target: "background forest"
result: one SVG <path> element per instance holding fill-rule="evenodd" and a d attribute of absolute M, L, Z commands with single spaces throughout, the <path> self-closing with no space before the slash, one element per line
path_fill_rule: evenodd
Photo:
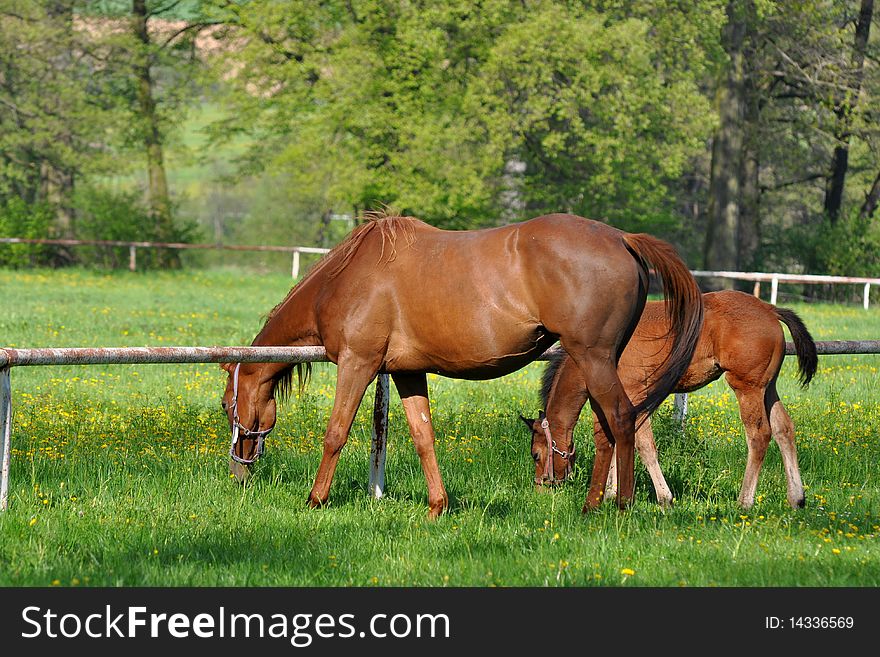
<path fill-rule="evenodd" d="M 880 88 L 878 22 L 873 0 L 598 0 L 594 1 L 504 0 L 427 2 L 396 0 L 281 1 L 171 0 L 0 0 L 0 236 L 333 246 L 365 211 L 388 206 L 445 228 L 478 228 L 561 210 L 599 219 L 629 231 L 646 231 L 674 242 L 692 268 L 880 276 Z M 125 265 L 125 257 L 111 250 L 0 244 L 0 266 Z M 177 252 L 156 251 L 148 265 L 181 266 Z M 182 264 L 219 264 L 207 255 Z"/>

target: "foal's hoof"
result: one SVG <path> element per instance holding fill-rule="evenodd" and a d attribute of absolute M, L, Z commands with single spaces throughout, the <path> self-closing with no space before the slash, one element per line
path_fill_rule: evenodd
<path fill-rule="evenodd" d="M 247 482 L 251 475 L 251 471 L 249 467 L 230 458 L 229 463 L 229 471 L 231 475 L 233 475 L 238 483 L 243 484 Z"/>

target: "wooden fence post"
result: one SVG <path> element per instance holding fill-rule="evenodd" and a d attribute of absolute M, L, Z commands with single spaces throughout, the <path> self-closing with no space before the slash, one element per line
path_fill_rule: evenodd
<path fill-rule="evenodd" d="M 300 264 L 300 252 L 294 249 L 292 257 L 292 264 L 291 275 L 293 279 L 297 278 L 299 274 Z"/>
<path fill-rule="evenodd" d="M 132 272 L 136 271 L 136 247 L 132 245 L 129 248 L 129 270 Z"/>
<path fill-rule="evenodd" d="M 12 416 L 10 367 L 3 367 L 0 371 L 0 430 L 2 430 L 2 447 L 0 447 L 0 481 L 0 511 L 6 511 L 8 506 L 8 488 L 10 465 L 11 437 L 11 414 Z"/>
<path fill-rule="evenodd" d="M 375 390 L 375 399 L 373 411 L 373 424 L 370 457 L 369 492 L 376 500 L 382 497 L 385 486 L 385 466 L 388 430 L 389 396 L 390 391 L 389 382 L 389 374 L 381 373 L 377 376 Z"/>
<path fill-rule="evenodd" d="M 870 290 L 870 283 L 866 283 L 864 289 L 864 296 L 863 305 L 865 310 L 869 310 Z"/>
<path fill-rule="evenodd" d="M 776 276 L 771 279 L 771 294 L 770 303 L 773 305 L 777 305 L 778 286 L 779 280 Z"/>

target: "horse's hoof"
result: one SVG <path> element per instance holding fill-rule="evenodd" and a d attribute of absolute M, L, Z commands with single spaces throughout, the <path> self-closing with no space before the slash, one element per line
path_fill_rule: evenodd
<path fill-rule="evenodd" d="M 307 500 L 308 506 L 313 509 L 318 508 L 323 508 L 327 503 L 327 498 L 322 500 L 311 494 L 310 494 Z"/>
<path fill-rule="evenodd" d="M 442 503 L 438 504 L 429 506 L 428 519 L 431 520 L 436 520 L 445 512 L 448 507 L 448 503 Z"/>
<path fill-rule="evenodd" d="M 230 458 L 229 463 L 229 473 L 234 476 L 237 482 L 241 484 L 245 484 L 251 476 L 251 471 L 249 466 L 240 463 Z"/>

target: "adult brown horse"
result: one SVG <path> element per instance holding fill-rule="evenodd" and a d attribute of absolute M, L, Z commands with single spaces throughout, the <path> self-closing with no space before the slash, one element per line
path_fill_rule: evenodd
<path fill-rule="evenodd" d="M 327 503 L 334 470 L 366 388 L 380 371 L 392 374 L 427 482 L 430 516 L 437 516 L 449 505 L 436 460 L 425 373 L 465 379 L 488 379 L 505 375 L 527 365 L 558 339 L 581 371 L 609 437 L 617 441 L 621 508 L 633 493 L 634 413 L 652 411 L 670 391 L 689 362 L 700 331 L 703 312 L 701 296 L 692 275 L 670 245 L 646 234 L 627 234 L 607 225 L 571 215 L 554 214 L 507 226 L 473 231 L 442 231 L 411 217 L 373 216 L 322 259 L 271 313 L 252 345 L 324 345 L 329 359 L 337 365 L 336 395 L 326 431 L 322 458 L 308 500 L 313 507 Z M 291 364 L 225 364 L 230 374 L 222 403 L 233 431 L 230 470 L 240 476 L 260 454 L 264 437 L 276 422 L 275 390 L 291 380 Z M 648 262 L 661 275 L 672 333 L 670 356 L 636 409 L 624 393 L 616 372 L 617 360 L 643 311 L 648 285 Z"/>
<path fill-rule="evenodd" d="M 745 508 L 753 506 L 759 472 L 772 435 L 781 449 L 787 481 L 787 496 L 791 507 L 798 508 L 804 505 L 804 491 L 798 467 L 793 424 L 777 393 L 776 383 L 785 353 L 785 343 L 780 321 L 788 326 L 796 348 L 801 382 L 805 387 L 815 374 L 818 362 L 815 344 L 807 328 L 793 311 L 775 307 L 747 294 L 732 290 L 704 294 L 705 318 L 700 338 L 690 364 L 675 388 L 675 392 L 689 392 L 705 386 L 723 374 L 736 395 L 747 437 L 748 457 L 739 503 Z M 560 450 L 574 452 L 573 429 L 589 394 L 576 367 L 564 353 L 553 358 L 544 373 L 542 393 L 546 414 L 537 420 L 523 419 L 532 431 L 531 449 L 535 464 L 535 483 L 543 483 L 549 479 L 564 479 L 571 467 L 550 467 L 547 444 Z M 618 372 L 629 397 L 637 401 L 649 386 L 653 370 L 664 358 L 670 346 L 664 335 L 668 328 L 662 302 L 649 302 L 636 329 L 620 360 Z M 605 437 L 602 424 L 594 419 L 594 438 L 596 454 L 588 499 L 589 506 L 597 506 L 603 498 L 614 494 L 615 473 L 611 462 L 612 446 Z M 673 497 L 659 466 L 650 419 L 639 426 L 636 436 L 636 447 L 650 474 L 660 504 L 671 504 Z"/>

